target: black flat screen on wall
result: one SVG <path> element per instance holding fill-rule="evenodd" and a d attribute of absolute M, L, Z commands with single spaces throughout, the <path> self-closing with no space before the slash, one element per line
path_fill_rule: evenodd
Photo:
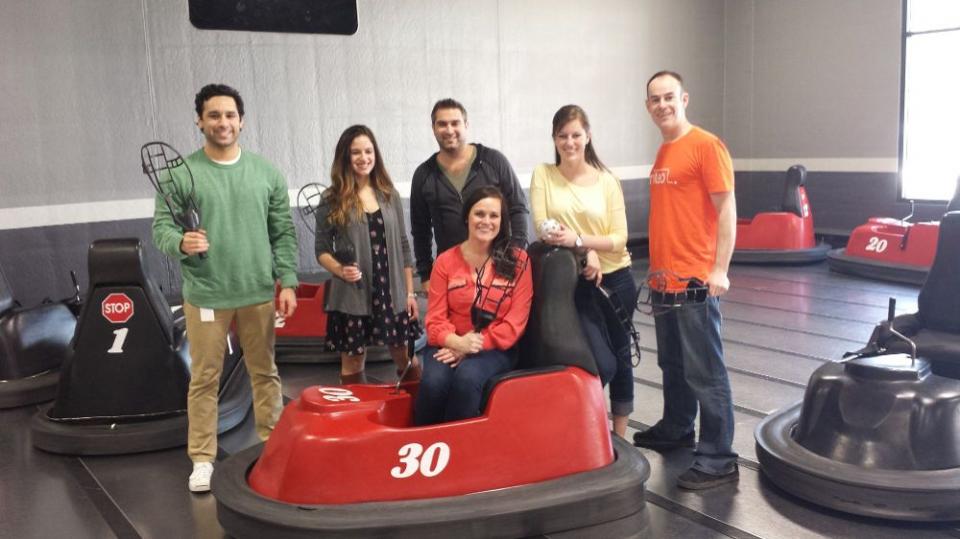
<path fill-rule="evenodd" d="M 197 28 L 204 29 L 323 34 L 353 35 L 358 29 L 357 0 L 189 0 L 189 15 L 191 23 Z"/>

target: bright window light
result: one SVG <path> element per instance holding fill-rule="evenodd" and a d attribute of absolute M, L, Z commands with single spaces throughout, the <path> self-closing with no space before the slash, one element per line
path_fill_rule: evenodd
<path fill-rule="evenodd" d="M 901 194 L 903 198 L 915 200 L 947 200 L 953 195 L 960 169 L 960 71 L 953 66 L 960 56 L 960 3 L 956 0 L 905 0 L 907 4 L 904 69 L 903 142 L 901 157 Z"/>

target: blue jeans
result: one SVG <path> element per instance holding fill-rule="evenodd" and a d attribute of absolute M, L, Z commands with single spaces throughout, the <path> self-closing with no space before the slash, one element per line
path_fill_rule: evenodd
<path fill-rule="evenodd" d="M 414 408 L 414 424 L 425 425 L 479 416 L 483 389 L 488 380 L 498 374 L 508 371 L 513 367 L 514 359 L 510 352 L 498 350 L 486 350 L 466 356 L 457 367 L 453 368 L 435 359 L 436 348 L 429 346 L 423 350 L 423 370 Z"/>
<path fill-rule="evenodd" d="M 658 351 L 658 364 L 663 373 L 664 416 L 655 426 L 662 435 L 669 438 L 679 438 L 693 431 L 699 403 L 700 416 L 700 433 L 692 468 L 711 474 L 718 475 L 732 471 L 738 455 L 732 449 L 734 426 L 732 395 L 723 356 L 721 333 L 722 320 L 717 297 L 708 297 L 704 303 L 688 303 L 655 317 L 655 323 Z"/>
<path fill-rule="evenodd" d="M 618 416 L 627 416 L 633 411 L 634 391 L 633 368 L 631 358 L 631 336 L 624 325 L 631 323 L 637 296 L 636 285 L 628 267 L 603 275 L 602 286 L 611 296 L 610 302 L 620 307 L 623 320 L 610 308 L 601 308 L 601 303 L 608 302 L 593 283 L 580 279 L 575 292 L 575 301 L 580 323 L 596 362 L 602 386 L 610 385 L 611 414 Z"/>
<path fill-rule="evenodd" d="M 628 267 L 603 275 L 601 284 L 621 306 L 621 314 L 624 319 L 607 321 L 611 345 L 616 357 L 616 369 L 610 383 L 611 414 L 619 416 L 627 416 L 634 410 L 634 390 L 633 367 L 631 355 L 631 336 L 624 326 L 632 322 L 637 296 L 636 284 Z"/>

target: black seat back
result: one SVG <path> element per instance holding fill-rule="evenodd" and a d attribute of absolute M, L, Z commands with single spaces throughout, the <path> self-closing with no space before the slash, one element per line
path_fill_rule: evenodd
<path fill-rule="evenodd" d="M 925 327 L 937 331 L 960 334 L 960 227 L 960 211 L 946 213 L 941 221 L 935 259 L 918 298 L 918 315 Z"/>
<path fill-rule="evenodd" d="M 139 239 L 113 239 L 94 241 L 89 250 L 90 285 L 73 340 L 73 348 L 63 364 L 56 402 L 47 415 L 53 419 L 78 419 L 82 418 L 118 420 L 183 412 L 186 407 L 186 395 L 190 377 L 188 353 L 176 337 L 170 307 L 157 286 L 145 273 L 141 243 Z M 128 318 L 111 316 L 111 305 L 125 297 L 130 309 Z"/>
<path fill-rule="evenodd" d="M 97 288 L 120 286 L 129 286 L 141 288 L 150 307 L 157 318 L 168 343 L 173 344 L 173 318 L 170 306 L 156 282 L 145 274 L 142 247 L 138 238 L 126 239 L 105 239 L 95 241 L 90 247 L 88 259 L 88 267 L 90 278 L 90 286 L 87 304 Z"/>
<path fill-rule="evenodd" d="M 536 242 L 528 249 L 534 292 L 529 320 L 520 347 L 519 368 L 554 366 L 558 365 L 579 367 L 594 375 L 598 374 L 597 366 L 581 327 L 574 301 L 576 285 L 579 274 L 577 261 L 572 251 Z"/>
<path fill-rule="evenodd" d="M 804 166 L 800 165 L 793 165 L 786 172 L 783 194 L 780 211 L 793 213 L 801 217 L 804 217 L 801 190 L 805 186 L 806 170 Z"/>
<path fill-rule="evenodd" d="M 2 267 L 0 267 L 0 315 L 13 308 L 15 305 L 12 289 L 4 274 Z"/>
<path fill-rule="evenodd" d="M 956 185 L 955 192 L 952 198 L 949 202 L 947 207 L 946 212 L 960 211 L 960 176 L 958 176 Z"/>

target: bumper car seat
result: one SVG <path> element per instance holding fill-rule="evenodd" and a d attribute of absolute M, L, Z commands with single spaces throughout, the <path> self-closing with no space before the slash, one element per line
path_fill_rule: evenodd
<path fill-rule="evenodd" d="M 825 364 L 812 374 L 803 401 L 767 417 L 756 428 L 757 452 L 764 474 L 782 489 L 817 504 L 850 513 L 890 519 L 918 521 L 960 520 L 960 301 L 960 212 L 950 212 L 942 220 L 936 258 L 918 299 L 918 312 L 894 318 L 892 304 L 890 319 L 876 327 L 867 346 L 845 361 Z"/>
<path fill-rule="evenodd" d="M 5 276 L 0 267 L 0 409 L 18 407 L 51 400 L 55 395 L 61 364 L 68 351 L 76 324 L 76 312 L 79 308 L 79 295 L 59 302 L 45 301 L 39 305 L 27 308 L 20 307 Z"/>
<path fill-rule="evenodd" d="M 190 378 L 190 357 L 183 316 L 175 316 L 156 283 L 145 274 L 140 240 L 135 239 L 97 240 L 91 245 L 88 258 L 90 285 L 69 353 L 63 364 L 55 402 L 35 414 L 31 426 L 34 446 L 55 453 L 88 455 L 133 453 L 185 445 L 187 432 L 186 399 Z M 250 408 L 251 390 L 236 337 L 230 333 L 219 390 L 219 432 L 226 431 L 241 422 Z"/>
<path fill-rule="evenodd" d="M 794 165 L 787 170 L 780 204 L 775 211 L 758 213 L 753 218 L 738 218 L 735 248 L 732 259 L 733 263 L 772 264 L 801 264 L 818 262 L 824 260 L 831 246 L 824 243 L 817 244 L 814 234 L 813 218 L 805 188 L 806 170 L 802 165 Z"/>

